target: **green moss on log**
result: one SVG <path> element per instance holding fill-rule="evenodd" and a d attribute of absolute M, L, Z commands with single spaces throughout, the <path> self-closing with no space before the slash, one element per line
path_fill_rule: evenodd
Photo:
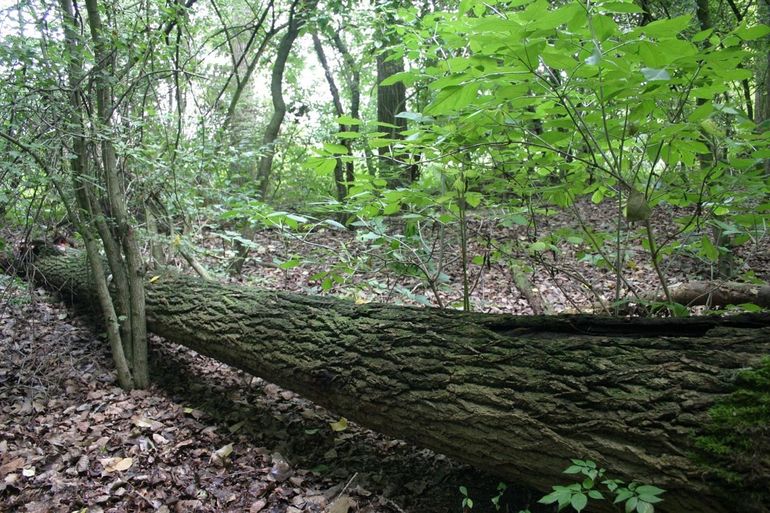
<path fill-rule="evenodd" d="M 702 429 L 702 434 L 696 438 L 696 444 L 703 452 L 699 459 L 706 468 L 720 477 L 745 489 L 755 488 L 758 495 L 766 492 L 760 476 L 767 476 L 770 471 L 770 462 L 766 456 L 770 446 L 770 356 L 763 359 L 760 366 L 740 372 L 736 378 L 734 391 L 716 404 L 709 411 L 710 420 Z"/>

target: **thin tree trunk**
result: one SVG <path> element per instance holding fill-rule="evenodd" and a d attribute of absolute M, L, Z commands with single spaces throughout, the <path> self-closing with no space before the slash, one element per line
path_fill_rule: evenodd
<path fill-rule="evenodd" d="M 85 110 L 80 97 L 80 79 L 83 74 L 82 56 L 72 0 L 60 0 L 68 62 L 67 72 L 70 91 L 71 122 L 75 134 L 72 141 L 74 157 L 71 162 L 71 171 L 74 189 L 80 212 L 73 214 L 71 221 L 78 229 L 84 239 L 91 272 L 95 277 L 93 289 L 104 318 L 106 331 L 117 373 L 119 385 L 126 389 L 132 389 L 135 385 L 124 346 L 126 329 L 119 324 L 119 316 L 109 292 L 106 275 L 91 224 L 98 224 L 103 218 L 95 208 L 93 196 L 90 192 L 89 165 L 85 138 L 86 128 L 83 118 Z M 119 307 L 128 308 L 128 303 L 123 303 L 125 295 L 120 291 L 115 300 Z"/>
<path fill-rule="evenodd" d="M 755 112 L 755 123 L 760 126 L 762 131 L 766 131 L 770 130 L 770 100 L 770 35 L 762 40 L 764 47 L 764 57 L 757 59 L 756 73 Z M 770 24 L 770 0 L 759 0 L 757 12 L 758 12 L 759 21 L 765 24 Z M 764 163 L 765 175 L 770 176 L 770 158 L 765 158 Z"/>
<path fill-rule="evenodd" d="M 256 173 L 257 188 L 263 201 L 267 199 L 267 193 L 269 188 L 275 151 L 275 146 L 287 109 L 283 94 L 283 78 L 287 61 L 293 44 L 306 20 L 306 16 L 315 9 L 317 0 L 305 1 L 295 0 L 291 7 L 290 16 L 286 31 L 280 41 L 273 66 L 271 77 L 271 94 L 274 110 L 273 114 L 264 132 L 261 147 L 263 154 L 259 162 Z M 228 266 L 230 275 L 240 275 L 250 249 L 244 244 L 236 243 L 237 253 Z M 252 239 L 254 235 L 254 229 L 246 228 L 243 234 L 245 238 Z"/>
<path fill-rule="evenodd" d="M 355 60 L 338 32 L 333 31 L 330 36 L 336 48 L 342 56 L 346 71 L 344 74 L 351 96 L 351 117 L 355 119 L 360 119 L 360 103 L 361 99 L 360 80 L 360 66 L 356 64 Z M 376 172 L 373 156 L 368 144 L 364 144 L 362 149 L 364 153 L 367 170 L 370 176 L 375 176 Z M 359 125 L 351 125 L 350 130 L 354 132 L 360 132 Z M 348 181 L 352 183 L 354 178 L 353 176 L 349 176 Z"/>
<path fill-rule="evenodd" d="M 125 196 L 118 174 L 116 153 L 112 141 L 112 94 L 110 81 L 113 59 L 111 50 L 107 45 L 106 36 L 96 0 L 85 0 L 91 36 L 94 43 L 94 56 L 96 63 L 94 68 L 98 126 L 109 135 L 102 139 L 101 147 L 103 172 L 110 210 L 122 251 L 128 283 L 130 338 L 132 353 L 132 371 L 134 386 L 144 389 L 149 385 L 144 288 L 144 268 L 135 234 L 128 215 Z"/>
<path fill-rule="evenodd" d="M 303 7 L 309 9 L 315 6 L 308 6 L 296 0 L 292 5 L 289 22 L 286 31 L 281 39 L 273 65 L 271 79 L 271 95 L 274 111 L 272 116 L 265 130 L 262 141 L 262 149 L 264 153 L 259 162 L 257 171 L 258 189 L 263 200 L 267 198 L 267 193 L 269 186 L 275 150 L 275 146 L 286 111 L 286 106 L 283 94 L 283 80 L 286 64 L 294 42 L 298 36 L 301 28 L 304 24 L 304 17 L 300 11 Z"/>
<path fill-rule="evenodd" d="M 315 51 L 324 72 L 332 97 L 336 115 L 340 117 L 344 115 L 344 110 L 339 92 L 331 69 L 327 60 L 323 46 L 317 32 L 313 32 L 312 37 Z M 342 203 L 347 195 L 347 187 L 353 183 L 345 183 L 346 177 L 349 182 L 354 175 L 353 163 L 351 159 L 344 163 L 346 173 L 343 173 L 343 162 L 342 157 L 338 157 L 335 169 L 335 183 L 338 201 Z M 347 149 L 348 157 L 352 156 L 352 145 L 350 139 L 341 139 L 340 143 Z M 349 130 L 345 124 L 339 124 L 339 131 L 344 132 Z"/>

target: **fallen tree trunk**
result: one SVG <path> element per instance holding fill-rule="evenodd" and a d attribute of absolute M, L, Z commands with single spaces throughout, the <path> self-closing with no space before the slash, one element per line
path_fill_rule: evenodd
<path fill-rule="evenodd" d="M 361 424 L 476 465 L 512 481 L 545 490 L 570 479 L 561 473 L 569 458 L 592 459 L 619 478 L 654 484 L 668 490 L 658 511 L 713 513 L 767 511 L 770 464 L 767 429 L 745 436 L 762 437 L 747 461 L 731 462 L 729 468 L 698 464 L 695 437 L 708 432 L 709 409 L 729 397 L 740 369 L 761 367 L 760 361 L 770 353 L 770 316 L 650 320 L 579 317 L 520 317 L 382 305 L 355 305 L 349 301 L 227 286 L 169 272 L 147 283 L 147 317 L 151 332 L 297 392 Z M 36 262 L 37 276 L 48 284 L 88 302 L 93 296 L 87 267 L 79 254 L 40 257 Z"/>
<path fill-rule="evenodd" d="M 712 307 L 721 307 L 751 303 L 760 307 L 770 308 L 770 285 L 752 284 L 733 282 L 692 281 L 675 286 L 671 291 L 671 297 L 673 301 L 687 306 L 706 305 Z M 667 298 L 658 295 L 657 300 L 663 301 Z"/>

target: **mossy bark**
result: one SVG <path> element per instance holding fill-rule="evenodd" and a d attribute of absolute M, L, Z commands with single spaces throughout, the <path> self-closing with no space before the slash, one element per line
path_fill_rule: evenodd
<path fill-rule="evenodd" d="M 709 410 L 729 395 L 740 370 L 759 366 L 762 358 L 770 353 L 770 315 L 654 320 L 583 317 L 521 317 L 382 305 L 357 305 L 347 301 L 224 285 L 169 273 L 146 285 L 147 314 L 150 331 L 297 392 L 363 425 L 458 458 L 514 481 L 546 490 L 570 480 L 560 472 L 570 458 L 593 459 L 614 476 L 654 484 L 668 490 L 659 511 L 714 513 L 733 511 L 765 511 L 758 501 L 767 500 L 768 474 L 752 476 L 748 489 L 737 489 L 697 462 L 697 438 L 709 420 Z M 94 296 L 82 257 L 40 257 L 36 267 L 49 285 L 89 300 Z M 769 454 L 756 455 L 767 464 Z"/>

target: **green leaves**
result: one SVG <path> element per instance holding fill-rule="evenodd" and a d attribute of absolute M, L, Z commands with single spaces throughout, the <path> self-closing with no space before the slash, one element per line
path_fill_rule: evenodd
<path fill-rule="evenodd" d="M 608 2 L 606 3 L 600 4 L 598 8 L 602 11 L 606 13 L 644 13 L 643 9 L 639 6 L 632 2 Z"/>
<path fill-rule="evenodd" d="M 569 506 L 575 511 L 579 512 L 586 508 L 590 499 L 599 500 L 604 500 L 603 494 L 594 488 L 595 480 L 604 475 L 604 469 L 598 468 L 593 461 L 573 459 L 571 464 L 564 472 L 568 474 L 583 474 L 588 477 L 581 483 L 575 483 L 564 486 L 552 486 L 552 492 L 541 498 L 538 502 L 544 504 L 557 504 L 559 510 Z M 640 485 L 632 482 L 627 488 L 620 486 L 623 481 L 615 480 L 605 480 L 601 482 L 611 494 L 615 494 L 614 503 L 625 503 L 624 508 L 627 513 L 654 513 L 654 504 L 663 500 L 659 497 L 665 491 L 652 485 Z"/>
<path fill-rule="evenodd" d="M 468 85 L 450 86 L 442 90 L 437 97 L 426 110 L 426 113 L 433 115 L 442 115 L 457 112 L 471 104 L 476 98 L 478 90 L 478 84 L 466 84 Z"/>
<path fill-rule="evenodd" d="M 666 81 L 672 79 L 668 72 L 664 69 L 659 69 L 649 68 L 645 67 L 640 69 L 641 72 L 644 76 L 646 81 Z"/>
<path fill-rule="evenodd" d="M 692 17 L 689 15 L 683 15 L 674 18 L 658 20 L 650 23 L 642 27 L 637 28 L 634 32 L 642 33 L 649 37 L 660 39 L 670 38 L 681 32 L 687 28 L 691 22 Z"/>
<path fill-rule="evenodd" d="M 343 145 L 338 144 L 326 143 L 323 148 L 328 152 L 332 154 L 346 154 L 350 152 L 347 147 Z"/>
<path fill-rule="evenodd" d="M 766 36 L 770 33 L 770 29 L 767 25 L 761 24 L 755 24 L 757 25 L 749 26 L 743 25 L 735 30 L 735 34 L 739 37 L 745 41 L 753 41 L 761 38 Z"/>

